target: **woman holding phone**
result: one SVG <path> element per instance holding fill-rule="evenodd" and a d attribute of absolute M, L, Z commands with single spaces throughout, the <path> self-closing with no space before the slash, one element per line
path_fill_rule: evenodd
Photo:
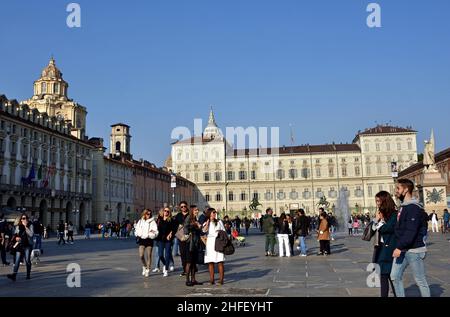
<path fill-rule="evenodd" d="M 15 261 L 14 264 L 13 273 L 6 276 L 10 279 L 15 282 L 20 264 L 22 256 L 26 265 L 26 273 L 27 271 L 26 279 L 30 281 L 31 267 L 31 253 L 33 245 L 33 237 L 34 235 L 33 226 L 29 220 L 29 216 L 23 213 L 15 229 L 14 234 L 12 238 L 12 250 Z"/>

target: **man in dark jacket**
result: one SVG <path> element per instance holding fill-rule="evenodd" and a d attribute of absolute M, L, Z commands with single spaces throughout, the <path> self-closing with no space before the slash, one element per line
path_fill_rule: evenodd
<path fill-rule="evenodd" d="M 175 216 L 175 222 L 177 229 L 181 225 L 183 226 L 186 218 L 188 217 L 189 213 L 189 207 L 187 201 L 183 201 L 179 203 L 179 207 L 181 211 Z M 181 276 L 185 276 L 186 274 L 185 267 L 186 269 L 187 249 L 187 242 L 178 240 L 178 242 L 183 270 L 183 272 L 179 275 Z M 197 206 L 191 206 L 191 209 L 197 208 Z"/>
<path fill-rule="evenodd" d="M 398 297 L 405 297 L 403 281 L 403 274 L 408 265 L 411 265 L 412 273 L 421 293 L 422 297 L 430 297 L 430 290 L 426 279 L 424 261 L 427 251 L 424 239 L 427 229 L 425 218 L 426 214 L 421 205 L 417 200 L 413 199 L 412 194 L 414 190 L 414 183 L 406 179 L 399 179 L 396 188 L 396 196 L 402 203 L 397 217 L 397 223 L 395 227 L 395 235 L 397 242 L 397 247 L 393 252 L 394 261 L 391 273 L 391 277 Z"/>
<path fill-rule="evenodd" d="M 273 211 L 270 207 L 266 210 L 266 214 L 267 215 L 263 216 L 262 225 L 263 232 L 265 233 L 265 255 L 268 256 L 275 256 L 275 254 L 274 250 L 276 241 L 275 236 L 276 223 L 273 217 L 272 218 Z"/>
<path fill-rule="evenodd" d="M 303 257 L 307 256 L 307 249 L 306 242 L 305 240 L 308 235 L 309 225 L 308 220 L 303 209 L 301 209 L 297 212 L 297 216 L 295 226 L 295 233 L 298 237 L 299 239 L 300 251 L 300 256 L 304 256 Z"/>

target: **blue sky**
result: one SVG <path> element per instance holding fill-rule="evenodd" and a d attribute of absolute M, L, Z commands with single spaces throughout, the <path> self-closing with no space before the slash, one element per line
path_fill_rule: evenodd
<path fill-rule="evenodd" d="M 79 30 L 66 27 L 66 6 L 70 1 L 54 0 L 28 1 L 0 1 L 0 93 L 21 100 L 31 97 L 33 84 L 52 54 L 70 85 L 69 96 L 88 108 L 88 135 L 109 139 L 110 124 L 123 121 L 131 126 L 133 138 L 132 148 L 135 158 L 142 157 L 161 165 L 170 152 L 170 133 L 175 126 L 193 127 L 193 118 L 207 119 L 210 104 L 214 105 L 219 126 L 279 126 L 281 130 L 281 144 L 289 145 L 289 123 L 293 125 L 296 144 L 311 143 L 351 142 L 357 131 L 374 126 L 376 122 L 403 126 L 412 125 L 418 132 L 419 145 L 435 130 L 438 151 L 450 146 L 448 123 L 450 115 L 450 0 L 415 0 L 377 1 L 382 7 L 382 29 L 369 29 L 366 24 L 368 0 L 192 0 L 80 1 L 82 26 Z"/>

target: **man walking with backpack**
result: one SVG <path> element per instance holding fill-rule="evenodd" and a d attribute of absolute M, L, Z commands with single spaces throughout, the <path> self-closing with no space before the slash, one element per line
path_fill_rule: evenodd
<path fill-rule="evenodd" d="M 430 290 L 426 278 L 424 261 L 427 250 L 424 240 L 427 230 L 427 215 L 422 206 L 417 200 L 412 197 L 414 189 L 414 183 L 406 179 L 401 179 L 397 182 L 395 195 L 402 203 L 397 218 L 397 223 L 395 227 L 395 234 L 397 242 L 397 246 L 393 254 L 394 260 L 391 273 L 391 277 L 396 293 L 398 297 L 405 297 L 405 292 L 403 282 L 403 276 L 406 269 L 410 264 L 415 281 L 419 288 L 422 297 L 430 297 Z"/>

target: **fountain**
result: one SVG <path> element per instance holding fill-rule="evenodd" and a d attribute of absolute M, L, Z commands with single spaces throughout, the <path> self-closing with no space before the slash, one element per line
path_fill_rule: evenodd
<path fill-rule="evenodd" d="M 347 224 L 351 217 L 348 199 L 348 195 L 347 191 L 343 188 L 341 188 L 339 194 L 339 196 L 335 210 L 335 215 L 338 225 L 337 231 L 339 232 L 343 232 L 347 231 Z"/>

